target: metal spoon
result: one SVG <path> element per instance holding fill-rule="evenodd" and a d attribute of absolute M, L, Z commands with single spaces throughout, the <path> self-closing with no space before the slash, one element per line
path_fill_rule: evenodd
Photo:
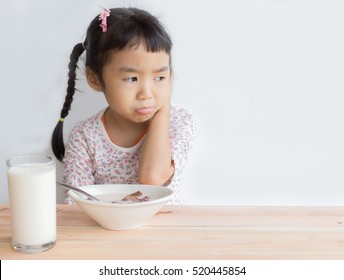
<path fill-rule="evenodd" d="M 80 189 L 64 183 L 58 182 L 56 183 L 63 187 L 67 188 L 82 194 L 85 196 L 87 196 L 89 200 L 94 200 L 99 201 L 99 199 L 88 193 Z"/>

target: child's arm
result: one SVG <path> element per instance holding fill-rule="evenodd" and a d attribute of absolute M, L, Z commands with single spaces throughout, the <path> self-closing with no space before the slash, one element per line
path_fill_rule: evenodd
<path fill-rule="evenodd" d="M 86 138 L 88 137 L 85 134 L 82 125 L 78 123 L 73 129 L 70 134 L 68 142 L 66 148 L 64 160 L 63 181 L 75 187 L 78 187 L 84 185 L 91 185 L 95 183 L 94 172 L 91 158 L 89 154 L 89 150 Z"/>
<path fill-rule="evenodd" d="M 156 112 L 150 124 L 141 152 L 139 164 L 139 182 L 142 184 L 163 185 L 170 179 L 174 172 L 174 166 L 172 160 L 171 148 L 169 140 L 170 104 L 168 103 Z"/>

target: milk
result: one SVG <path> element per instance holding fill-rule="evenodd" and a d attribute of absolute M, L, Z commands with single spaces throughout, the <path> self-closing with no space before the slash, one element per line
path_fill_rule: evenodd
<path fill-rule="evenodd" d="M 26 163 L 24 164 L 14 164 L 8 167 L 8 181 L 10 204 L 12 227 L 12 243 L 15 248 L 17 243 L 21 247 L 39 246 L 45 244 L 55 242 L 56 238 L 56 181 L 55 164 L 45 165 L 41 165 Z"/>

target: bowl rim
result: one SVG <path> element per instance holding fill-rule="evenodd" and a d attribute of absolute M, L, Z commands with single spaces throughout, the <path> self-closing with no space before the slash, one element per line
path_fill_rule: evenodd
<path fill-rule="evenodd" d="M 160 203 L 165 202 L 169 200 L 174 196 L 174 192 L 173 189 L 172 189 L 167 186 L 152 185 L 140 184 L 100 184 L 98 185 L 107 186 L 122 186 L 143 187 L 147 186 L 152 187 L 165 188 L 169 192 L 166 196 L 152 200 L 139 202 L 140 203 L 114 203 L 102 201 L 90 200 L 83 198 L 76 192 L 72 190 L 68 190 L 67 195 L 71 198 L 77 203 L 94 205 L 117 208 L 117 207 L 124 208 L 129 207 L 133 207 L 148 206 L 148 205 Z M 91 185 L 86 185 L 78 186 L 81 188 L 96 186 L 99 186 L 96 184 L 89 184 Z"/>

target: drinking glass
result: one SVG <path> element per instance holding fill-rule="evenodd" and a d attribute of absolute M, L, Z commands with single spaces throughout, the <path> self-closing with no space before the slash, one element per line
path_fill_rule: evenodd
<path fill-rule="evenodd" d="M 54 159 L 50 156 L 46 155 L 20 155 L 7 160 L 7 171 L 12 229 L 12 247 L 16 250 L 28 253 L 33 253 L 45 251 L 55 246 L 56 238 L 56 167 Z"/>

